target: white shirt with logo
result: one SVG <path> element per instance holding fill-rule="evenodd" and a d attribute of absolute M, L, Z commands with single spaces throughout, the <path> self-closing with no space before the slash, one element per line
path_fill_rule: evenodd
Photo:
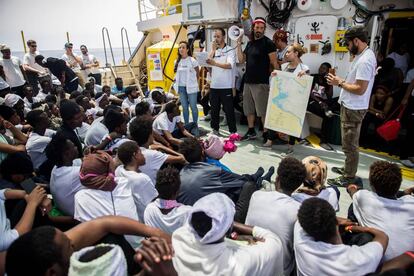
<path fill-rule="evenodd" d="M 235 76 L 233 70 L 235 66 L 235 50 L 230 47 L 231 46 L 226 45 L 225 47 L 216 50 L 213 59 L 217 62 L 223 64 L 230 64 L 232 69 L 224 69 L 220 67 L 216 66 L 212 66 L 211 81 L 210 87 L 214 89 L 228 89 L 233 88 Z"/>
<path fill-rule="evenodd" d="M 339 100 L 338 102 L 343 105 L 347 108 L 353 110 L 366 110 L 369 106 L 369 102 L 374 82 L 376 69 L 377 65 L 376 58 L 374 53 L 370 48 L 366 48 L 361 54 L 357 55 L 352 63 L 349 71 L 346 77 L 345 82 L 349 84 L 355 84 L 357 80 L 369 81 L 366 91 L 362 95 L 358 95 L 351 93 L 346 90 L 342 88 L 340 94 Z"/>

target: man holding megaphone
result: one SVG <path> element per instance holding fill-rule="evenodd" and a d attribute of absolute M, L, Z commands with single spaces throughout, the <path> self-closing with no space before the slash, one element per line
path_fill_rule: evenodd
<path fill-rule="evenodd" d="M 214 134 L 218 135 L 219 133 L 220 108 L 222 103 L 224 109 L 230 133 L 233 133 L 237 132 L 233 101 L 233 90 L 235 79 L 233 72 L 233 69 L 236 65 L 235 51 L 225 43 L 225 30 L 221 28 L 214 29 L 214 40 L 212 43 L 212 47 L 207 63 L 211 65 L 210 101 L 211 107 L 211 127 L 213 130 Z"/>

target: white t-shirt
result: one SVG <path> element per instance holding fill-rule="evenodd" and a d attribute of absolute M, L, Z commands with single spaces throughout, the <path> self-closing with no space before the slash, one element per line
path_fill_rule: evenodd
<path fill-rule="evenodd" d="M 137 98 L 132 101 L 131 102 L 127 96 L 123 101 L 121 107 L 121 108 L 125 109 L 129 109 L 128 110 L 133 106 L 134 106 L 140 102 L 142 100 L 139 98 Z"/>
<path fill-rule="evenodd" d="M 23 64 L 28 65 L 33 68 L 42 72 L 45 72 L 45 68 L 44 68 L 35 62 L 35 57 L 40 54 L 37 50 L 34 54 L 33 54 L 29 52 L 24 55 L 23 60 Z"/>
<path fill-rule="evenodd" d="M 341 89 L 340 96 L 338 102 L 343 104 L 346 108 L 353 110 L 366 110 L 369 106 L 369 102 L 375 77 L 376 70 L 377 64 L 375 55 L 371 49 L 366 48 L 361 54 L 357 55 L 352 63 L 345 80 L 347 84 L 348 83 L 352 84 L 356 83 L 356 80 L 360 80 L 369 81 L 366 91 L 361 95 L 352 94 L 344 89 Z"/>
<path fill-rule="evenodd" d="M 75 129 L 75 131 L 81 140 L 83 144 L 84 138 L 85 140 L 86 134 L 87 132 L 90 127 L 90 125 L 84 122 L 82 122 L 82 126 Z"/>
<path fill-rule="evenodd" d="M 144 223 L 153 227 L 158 228 L 167 233 L 172 234 L 176 230 L 184 225 L 189 217 L 192 206 L 182 205 L 178 207 L 174 208 L 167 214 L 163 214 L 155 202 L 150 202 L 147 206 L 144 213 Z"/>
<path fill-rule="evenodd" d="M 95 56 L 88 53 L 86 55 L 82 54 L 81 55 L 82 62 L 84 65 L 88 65 L 97 63 L 98 61 L 96 57 Z M 98 74 L 99 72 L 99 68 L 97 67 L 91 67 L 93 68 L 85 69 L 84 72 L 85 77 L 86 77 L 90 74 Z"/>
<path fill-rule="evenodd" d="M 16 229 L 11 229 L 10 222 L 6 215 L 6 212 L 4 204 L 6 199 L 4 193 L 7 190 L 0 190 L 0 252 L 3 251 L 7 250 L 14 240 L 16 240 L 19 236 L 19 235 Z"/>
<path fill-rule="evenodd" d="M 65 52 L 65 54 L 63 54 L 61 58 L 67 62 L 68 63 L 69 63 L 71 69 L 75 72 L 80 72 L 81 68 L 79 64 L 76 59 L 72 56 L 68 56 Z M 79 57 L 74 52 L 73 54 L 75 57 Z"/>
<path fill-rule="evenodd" d="M 198 62 L 192 57 L 188 57 L 184 59 L 181 59 L 177 67 L 176 79 L 176 83 L 178 86 L 182 86 L 186 87 L 186 90 L 188 94 L 197 93 L 199 89 L 198 86 L 198 82 L 195 68 L 199 66 Z"/>
<path fill-rule="evenodd" d="M 6 88 L 10 87 L 8 83 L 0 76 L 0 90 L 6 89 Z"/>
<path fill-rule="evenodd" d="M 383 252 L 383 246 L 378 242 L 370 242 L 362 246 L 339 244 L 336 245 L 324 242 L 316 241 L 304 231 L 297 221 L 294 230 L 294 245 L 298 276 L 304 275 L 308 276 L 319 275 L 347 275 L 352 276 L 369 274 L 367 273 L 375 272 L 382 258 Z"/>
<path fill-rule="evenodd" d="M 17 57 L 13 56 L 12 55 L 10 59 L 0 59 L 0 63 L 3 67 L 7 83 L 12 87 L 16 87 L 21 86 L 25 84 L 25 80 L 22 73 L 20 69 L 21 63 L 20 59 Z"/>
<path fill-rule="evenodd" d="M 301 204 L 287 195 L 276 191 L 255 191 L 251 197 L 249 207 L 246 218 L 246 224 L 257 226 L 267 229 L 278 235 L 282 242 L 283 250 L 284 275 L 289 275 L 293 270 L 295 265 L 295 261 L 293 249 L 293 233 L 294 225 L 297 220 L 297 214 Z"/>
<path fill-rule="evenodd" d="M 133 171 L 129 171 L 125 169 L 126 168 L 122 165 L 117 168 L 115 172 L 115 176 L 120 177 L 125 177 L 128 181 L 131 188 L 138 215 L 140 221 L 144 222 L 144 211 L 148 204 L 152 201 L 158 196 L 158 192 L 155 188 L 154 184 L 151 180 L 146 174 Z"/>
<path fill-rule="evenodd" d="M 376 228 L 385 232 L 389 238 L 388 246 L 384 256 L 384 262 L 400 255 L 407 251 L 414 251 L 414 196 L 408 195 L 394 200 L 381 197 L 373 192 L 365 190 L 361 190 L 353 195 L 353 207 L 355 215 L 359 223 L 363 226 Z"/>
<path fill-rule="evenodd" d="M 90 127 L 87 131 L 85 137 L 85 144 L 88 146 L 94 146 L 100 144 L 102 137 L 103 137 L 109 134 L 109 131 L 106 126 L 102 123 L 103 117 L 104 116 L 100 117 L 99 117 L 95 120 L 93 122 Z"/>
<path fill-rule="evenodd" d="M 159 151 L 143 148 L 145 147 L 140 147 L 141 151 L 144 156 L 145 160 L 145 165 L 139 167 L 139 170 L 149 176 L 152 182 L 152 183 L 156 183 L 156 175 L 158 171 L 167 159 L 168 155 Z"/>
<path fill-rule="evenodd" d="M 47 159 L 45 151 L 46 146 L 48 145 L 56 131 L 50 129 L 46 129 L 45 134 L 42 136 L 34 132 L 30 134 L 26 144 L 26 150 L 32 161 L 33 165 L 35 169 L 38 169 Z"/>
<path fill-rule="evenodd" d="M 40 90 L 38 94 L 37 93 L 36 98 L 40 101 L 44 101 L 45 99 L 49 94 L 50 93 L 44 93 L 43 90 Z"/>
<path fill-rule="evenodd" d="M 92 108 L 91 108 L 85 111 L 85 115 L 88 116 L 92 116 L 94 120 L 95 119 L 101 116 L 98 116 L 98 113 L 103 113 L 103 109 L 101 107 L 97 106 Z M 86 138 L 86 133 L 85 136 Z"/>
<path fill-rule="evenodd" d="M 302 63 L 299 63 L 298 65 L 292 73 L 296 75 L 297 76 L 301 71 L 305 71 L 306 72 L 310 70 L 308 66 Z M 290 64 L 287 62 L 282 64 L 281 65 L 281 70 L 283 71 L 287 71 L 290 70 L 286 67 Z"/>
<path fill-rule="evenodd" d="M 32 104 L 35 103 L 41 102 L 43 100 L 40 100 L 40 99 L 36 97 L 32 97 L 32 103 L 30 102 L 29 101 L 26 97 L 23 98 L 24 104 L 26 109 L 31 110 L 32 108 Z M 40 93 L 39 91 L 38 95 Z"/>
<path fill-rule="evenodd" d="M 157 133 L 161 135 L 164 135 L 163 130 L 168 131 L 171 133 L 174 131 L 178 122 L 182 122 L 180 116 L 175 116 L 171 122 L 168 117 L 167 112 L 165 112 L 165 111 L 160 114 L 157 117 L 153 122 L 153 130 Z"/>
<path fill-rule="evenodd" d="M 335 210 L 337 213 L 339 210 L 339 201 L 337 195 L 337 194 L 333 188 L 331 188 L 327 187 L 327 188 L 322 190 L 316 197 L 323 199 L 329 202 L 331 205 Z M 292 196 L 295 200 L 301 203 L 307 199 L 313 197 L 312 195 L 309 195 L 305 193 L 293 193 Z"/>
<path fill-rule="evenodd" d="M 255 226 L 253 229 L 253 237 L 259 238 L 263 238 L 265 242 L 258 242 L 253 245 L 242 244 L 226 239 L 222 242 L 214 244 L 201 244 L 196 238 L 193 232 L 187 224 L 174 232 L 172 236 L 172 243 L 174 250 L 173 263 L 174 267 L 179 275 L 192 275 L 196 276 L 207 275 L 225 275 L 240 276 L 255 275 L 266 276 L 283 275 L 283 263 L 282 244 L 279 238 L 273 233 L 268 230 Z"/>
<path fill-rule="evenodd" d="M 405 83 L 411 83 L 411 82 L 414 78 L 414 68 L 413 68 L 409 70 L 408 71 L 405 77 L 404 82 Z"/>
<path fill-rule="evenodd" d="M 94 93 L 96 94 L 102 92 L 102 86 L 97 84 L 95 84 L 94 87 Z M 108 99 L 110 99 L 112 95 L 108 97 L 110 98 Z"/>
<path fill-rule="evenodd" d="M 75 194 L 80 190 L 85 188 L 81 184 L 79 176 L 81 161 L 80 159 L 75 159 L 72 166 L 66 166 L 58 167 L 56 166 L 52 169 L 50 181 L 50 189 L 54 200 L 59 210 L 68 215 L 74 217 L 74 200 Z"/>
<path fill-rule="evenodd" d="M 410 59 L 410 55 L 407 53 L 401 55 L 395 52 L 391 52 L 387 57 L 387 58 L 391 58 L 394 60 L 395 64 L 395 68 L 399 68 L 402 72 L 404 77 L 407 71 Z"/>
<path fill-rule="evenodd" d="M 233 88 L 234 84 L 235 76 L 233 70 L 235 66 L 235 49 L 227 45 L 221 49 L 216 49 L 214 56 L 214 61 L 223 64 L 230 64 L 232 69 L 224 69 L 220 67 L 216 66 L 212 66 L 211 78 L 211 82 L 210 87 L 214 89 L 228 89 Z"/>
<path fill-rule="evenodd" d="M 134 220 L 139 221 L 131 189 L 126 178 L 120 177 L 116 177 L 115 180 L 117 185 L 112 192 L 92 189 L 85 188 L 77 192 L 75 196 L 75 205 L 74 218 L 82 222 L 89 221 L 93 219 L 108 215 L 123 216 Z M 133 236 L 129 235 L 125 235 L 126 240 L 130 243 L 133 248 L 137 248 L 140 244 L 142 237 Z"/>

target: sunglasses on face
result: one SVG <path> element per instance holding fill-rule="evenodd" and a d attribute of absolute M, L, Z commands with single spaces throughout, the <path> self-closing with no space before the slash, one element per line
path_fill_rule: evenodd
<path fill-rule="evenodd" d="M 30 47 L 34 47 L 33 48 L 37 47 L 37 45 L 30 45 Z"/>

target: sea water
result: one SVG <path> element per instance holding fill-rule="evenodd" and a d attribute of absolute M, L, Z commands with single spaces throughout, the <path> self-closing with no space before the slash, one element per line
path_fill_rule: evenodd
<path fill-rule="evenodd" d="M 97 58 L 99 62 L 101 67 L 104 67 L 106 63 L 114 65 L 114 62 L 112 56 L 111 51 L 107 49 L 106 51 L 107 59 L 105 59 L 105 52 L 103 48 L 92 48 L 88 50 L 89 54 L 93 55 Z M 50 50 L 45 50 L 39 49 L 39 53 L 46 58 L 50 57 L 61 58 L 65 51 L 64 49 Z M 122 48 L 113 48 L 113 54 L 116 66 L 122 64 L 123 54 Z M 18 57 L 23 61 L 24 51 L 12 51 L 12 55 Z M 130 56 L 128 49 L 125 49 L 125 59 L 128 60 Z M 74 54 L 81 55 L 80 50 L 74 50 Z"/>

